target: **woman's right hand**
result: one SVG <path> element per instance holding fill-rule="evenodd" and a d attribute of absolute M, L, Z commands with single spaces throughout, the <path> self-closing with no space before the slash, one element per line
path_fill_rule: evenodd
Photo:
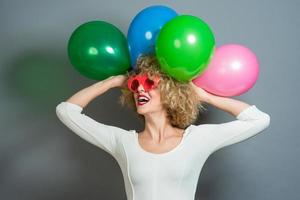
<path fill-rule="evenodd" d="M 126 88 L 127 86 L 127 78 L 129 78 L 125 75 L 115 75 L 117 76 L 112 76 L 108 78 L 108 79 L 112 81 L 113 85 L 113 87 Z"/>

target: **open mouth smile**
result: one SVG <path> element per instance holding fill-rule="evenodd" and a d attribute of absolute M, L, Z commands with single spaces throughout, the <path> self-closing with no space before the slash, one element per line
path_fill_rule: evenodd
<path fill-rule="evenodd" d="M 139 104 L 140 106 L 145 104 L 149 102 L 150 100 L 147 96 L 143 95 L 138 95 L 137 102 L 138 102 L 138 106 Z"/>

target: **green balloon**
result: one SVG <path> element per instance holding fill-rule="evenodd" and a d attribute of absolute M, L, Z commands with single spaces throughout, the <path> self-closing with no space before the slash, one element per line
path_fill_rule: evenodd
<path fill-rule="evenodd" d="M 130 60 L 129 51 L 126 38 L 120 30 L 111 24 L 103 21 L 92 21 L 83 24 L 78 27 L 72 34 L 69 40 L 68 45 L 68 52 L 69 58 L 75 69 L 79 71 L 83 75 L 89 78 L 97 80 L 103 80 L 109 77 L 114 75 L 125 74 L 130 67 Z"/>
<path fill-rule="evenodd" d="M 161 70 L 177 80 L 184 82 L 190 81 L 202 73 L 208 65 L 213 55 L 215 47 L 215 39 L 212 31 L 206 23 L 197 17 L 189 15 L 181 15 L 172 19 L 164 25 L 157 37 L 155 49 L 157 58 L 161 66 Z"/>

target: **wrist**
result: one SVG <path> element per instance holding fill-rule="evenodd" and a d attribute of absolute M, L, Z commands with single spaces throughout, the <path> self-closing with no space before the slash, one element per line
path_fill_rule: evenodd
<path fill-rule="evenodd" d="M 107 79 L 97 82 L 96 83 L 92 85 L 96 90 L 105 90 L 105 91 L 116 86 L 114 86 L 114 82 L 113 80 L 109 78 L 110 79 Z"/>
<path fill-rule="evenodd" d="M 213 104 L 214 100 L 216 97 L 216 96 L 210 93 L 207 93 L 206 97 L 204 99 L 203 97 L 203 102 L 210 104 Z"/>
<path fill-rule="evenodd" d="M 118 87 L 117 86 L 117 82 L 115 78 L 115 76 L 112 76 L 104 80 L 105 84 L 110 88 Z"/>

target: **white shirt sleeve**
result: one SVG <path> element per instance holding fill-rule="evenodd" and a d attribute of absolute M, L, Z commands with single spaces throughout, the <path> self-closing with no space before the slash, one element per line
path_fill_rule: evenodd
<path fill-rule="evenodd" d="M 122 133 L 126 130 L 113 126 L 103 124 L 96 121 L 82 113 L 83 108 L 76 104 L 68 102 L 62 102 L 56 106 L 56 113 L 59 119 L 70 129 L 79 136 L 90 143 L 95 145 L 99 147 L 111 155 L 115 155 L 115 151 L 117 147 L 117 141 L 121 136 Z"/>
<path fill-rule="evenodd" d="M 266 113 L 265 113 L 260 110 L 254 105 L 253 105 L 245 109 L 236 116 L 237 120 L 225 123 L 217 124 L 210 124 L 209 138 L 212 145 L 211 154 L 221 148 L 240 142 L 249 138 L 259 133 L 268 127 L 270 123 L 270 116 Z"/>

